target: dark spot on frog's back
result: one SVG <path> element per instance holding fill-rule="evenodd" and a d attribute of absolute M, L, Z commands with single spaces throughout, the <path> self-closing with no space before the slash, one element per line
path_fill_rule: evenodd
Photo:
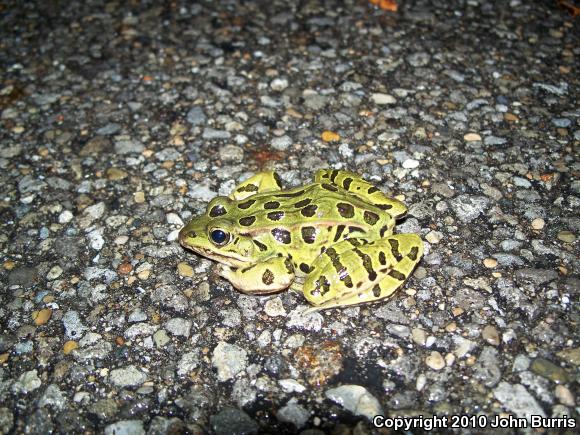
<path fill-rule="evenodd" d="M 267 245 L 264 244 L 254 239 L 253 242 L 258 248 L 261 252 L 267 251 Z"/>
<path fill-rule="evenodd" d="M 301 232 L 302 238 L 306 244 L 313 244 L 316 238 L 316 228 L 311 226 L 306 226 L 301 228 Z"/>
<path fill-rule="evenodd" d="M 246 217 L 240 218 L 239 221 L 240 225 L 245 226 L 250 226 L 256 221 L 256 217 L 254 216 L 248 216 Z"/>
<path fill-rule="evenodd" d="M 346 190 L 348 190 L 353 180 L 352 178 L 348 177 L 343 180 L 343 188 Z"/>
<path fill-rule="evenodd" d="M 337 209 L 340 215 L 344 218 L 352 218 L 354 215 L 354 208 L 351 204 L 339 202 L 338 204 L 337 202 Z"/>
<path fill-rule="evenodd" d="M 304 199 L 299 201 L 294 204 L 294 207 L 297 208 L 301 208 L 306 206 L 310 204 L 312 200 L 311 198 L 306 198 Z"/>
<path fill-rule="evenodd" d="M 228 212 L 227 211 L 222 205 L 214 205 L 209 212 L 209 216 L 212 217 L 216 217 L 224 215 Z"/>
<path fill-rule="evenodd" d="M 324 183 L 320 186 L 324 189 L 333 192 L 335 192 L 339 189 L 335 186 L 330 184 Z"/>
<path fill-rule="evenodd" d="M 367 191 L 368 194 L 372 194 L 380 191 L 377 187 L 373 186 L 371 186 Z"/>
<path fill-rule="evenodd" d="M 251 207 L 256 201 L 254 199 L 250 199 L 250 200 L 245 201 L 238 204 L 238 208 L 243 209 L 247 209 Z"/>
<path fill-rule="evenodd" d="M 366 210 L 364 213 L 364 218 L 365 222 L 369 224 L 369 225 L 373 225 L 378 221 L 379 217 L 376 213 Z"/>
<path fill-rule="evenodd" d="M 283 211 L 272 211 L 274 212 L 270 212 L 267 214 L 267 218 L 273 221 L 277 221 L 283 218 L 285 214 Z"/>
<path fill-rule="evenodd" d="M 313 217 L 318 207 L 314 204 L 312 204 L 305 207 L 300 211 L 303 216 L 306 217 Z"/>
<path fill-rule="evenodd" d="M 309 265 L 305 263 L 301 263 L 299 267 L 300 269 L 303 273 L 308 274 L 310 271 L 310 267 Z"/>
<path fill-rule="evenodd" d="M 286 244 L 290 244 L 291 242 L 291 235 L 289 231 L 283 229 L 277 228 L 271 229 L 271 233 L 276 240 L 281 243 Z"/>
<path fill-rule="evenodd" d="M 276 209 L 280 207 L 280 202 L 276 201 L 269 201 L 265 203 L 264 204 L 264 209 L 270 209 L 268 210 L 275 209 Z"/>

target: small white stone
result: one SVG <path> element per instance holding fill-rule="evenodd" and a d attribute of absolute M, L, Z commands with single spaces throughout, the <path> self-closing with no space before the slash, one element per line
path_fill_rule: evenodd
<path fill-rule="evenodd" d="M 281 78 L 276 78 L 270 83 L 270 87 L 275 91 L 282 91 L 287 88 L 289 84 L 287 79 Z"/>
<path fill-rule="evenodd" d="M 418 391 L 422 391 L 426 384 L 427 380 L 426 376 L 424 374 L 420 374 L 417 378 L 416 383 L 416 390 Z"/>
<path fill-rule="evenodd" d="M 269 300 L 265 303 L 264 310 L 268 316 L 272 317 L 281 316 L 285 316 L 286 312 L 283 306 L 282 301 L 280 297 L 276 297 Z"/>
<path fill-rule="evenodd" d="M 420 163 L 419 162 L 418 160 L 412 159 L 407 159 L 402 163 L 402 167 L 406 169 L 413 169 L 418 167 Z"/>
<path fill-rule="evenodd" d="M 181 218 L 175 213 L 169 213 L 166 215 L 167 223 L 173 225 L 183 226 L 184 224 Z"/>
<path fill-rule="evenodd" d="M 375 93 L 371 95 L 371 98 L 375 104 L 380 105 L 386 105 L 395 104 L 397 100 L 391 95 L 387 94 L 379 93 Z"/>
<path fill-rule="evenodd" d="M 58 218 L 58 222 L 61 224 L 65 224 L 71 221 L 73 218 L 74 217 L 72 213 L 68 210 L 64 210 L 59 216 Z"/>
<path fill-rule="evenodd" d="M 63 272 L 62 268 L 58 265 L 54 265 L 49 271 L 46 277 L 49 281 L 57 279 Z"/>
<path fill-rule="evenodd" d="M 444 359 L 441 354 L 437 351 L 432 351 L 430 355 L 426 358 L 425 362 L 427 366 L 434 370 L 440 370 L 445 367 L 446 364 Z"/>

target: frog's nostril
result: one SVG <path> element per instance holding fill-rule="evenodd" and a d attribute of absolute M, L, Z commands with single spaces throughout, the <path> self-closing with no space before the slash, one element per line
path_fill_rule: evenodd
<path fill-rule="evenodd" d="M 178 236 L 180 243 L 184 243 L 187 239 L 191 239 L 197 237 L 197 233 L 196 235 L 195 231 L 182 229 L 179 233 L 179 236 Z"/>

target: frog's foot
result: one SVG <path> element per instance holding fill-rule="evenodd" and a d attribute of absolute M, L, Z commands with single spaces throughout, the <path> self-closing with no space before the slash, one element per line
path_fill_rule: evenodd
<path fill-rule="evenodd" d="M 388 197 L 376 187 L 358 175 L 349 171 L 341 170 L 335 170 L 327 169 L 318 171 L 315 176 L 315 182 L 320 183 L 326 183 L 333 184 L 342 188 L 354 195 L 377 206 L 396 219 L 401 218 L 406 214 L 407 210 L 406 206 L 401 202 L 393 198 Z"/>
<path fill-rule="evenodd" d="M 389 297 L 406 281 L 419 261 L 423 254 L 423 242 L 417 234 L 397 234 L 356 246 L 352 242 L 359 239 L 350 239 L 340 243 L 329 249 L 316 260 L 313 265 L 313 272 L 307 276 L 303 290 L 305 298 L 314 306 L 313 311 L 353 305 L 381 300 Z"/>
<path fill-rule="evenodd" d="M 245 267 L 241 268 L 235 268 L 227 266 L 221 266 L 218 272 L 219 275 L 231 282 L 234 287 L 246 294 L 259 295 L 263 295 L 277 292 L 287 288 L 291 285 L 294 279 L 294 270 L 289 259 L 282 257 L 275 257 L 266 261 Z"/>
<path fill-rule="evenodd" d="M 268 171 L 266 172 L 261 172 L 256 174 L 238 185 L 229 196 L 232 199 L 239 201 L 255 194 L 273 191 L 278 191 L 282 189 L 281 179 L 275 171 Z"/>

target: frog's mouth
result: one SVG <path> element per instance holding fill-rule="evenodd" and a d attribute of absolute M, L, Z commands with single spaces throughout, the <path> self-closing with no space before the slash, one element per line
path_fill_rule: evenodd
<path fill-rule="evenodd" d="M 216 261 L 221 264 L 223 264 L 234 267 L 242 267 L 248 264 L 248 261 L 237 253 L 233 252 L 219 252 L 215 250 L 202 247 L 203 246 L 192 246 L 187 244 L 182 240 L 180 238 L 180 243 L 183 247 L 209 259 Z"/>

